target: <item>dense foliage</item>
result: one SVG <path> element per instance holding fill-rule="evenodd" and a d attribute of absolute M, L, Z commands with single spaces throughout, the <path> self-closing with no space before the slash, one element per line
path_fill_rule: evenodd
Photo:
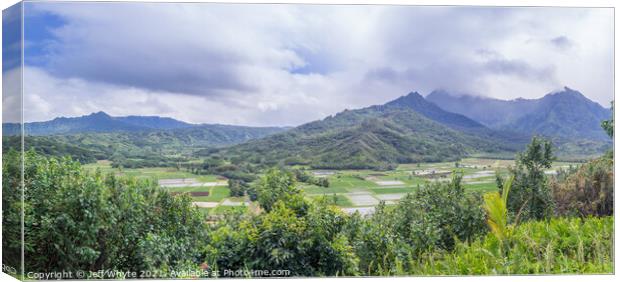
<path fill-rule="evenodd" d="M 343 226 L 347 219 L 346 215 L 336 207 L 319 204 L 308 204 L 306 208 L 301 210 L 296 202 L 289 203 L 279 200 L 271 208 L 268 212 L 263 213 L 259 216 L 249 216 L 239 217 L 229 221 L 221 221 L 209 235 L 209 245 L 207 249 L 207 261 L 221 271 L 225 270 L 250 269 L 288 270 L 292 276 L 343 275 L 355 275 L 357 271 L 357 258 L 343 231 Z"/>
<path fill-rule="evenodd" d="M 32 149 L 38 153 L 44 155 L 61 157 L 62 156 L 70 156 L 74 159 L 82 163 L 93 163 L 100 159 L 104 159 L 106 155 L 104 153 L 94 150 L 87 149 L 70 143 L 60 142 L 52 138 L 44 137 L 32 137 L 26 136 L 23 143 L 24 147 L 24 150 L 28 151 Z M 2 146 L 5 153 L 12 149 L 20 152 L 22 143 L 21 136 L 3 136 Z"/>
<path fill-rule="evenodd" d="M 348 225 L 350 239 L 354 244 L 356 252 L 360 260 L 359 267 L 362 275 L 393 275 L 403 271 L 411 274 L 408 262 L 419 257 L 423 253 L 435 250 L 451 250 L 457 241 L 466 241 L 471 240 L 485 233 L 486 227 L 484 222 L 485 216 L 480 204 L 480 196 L 465 193 L 460 183 L 460 177 L 456 175 L 450 183 L 435 183 L 422 187 L 416 192 L 408 195 L 397 205 L 391 208 L 384 205 L 378 206 L 376 212 L 369 218 L 363 218 L 355 214 Z"/>
<path fill-rule="evenodd" d="M 318 202 L 310 202 L 301 197 L 300 190 L 295 188 L 295 176 L 289 171 L 271 170 L 258 182 L 258 201 L 265 212 L 258 215 L 244 215 L 231 220 L 222 220 L 210 235 L 208 251 L 211 264 L 216 264 L 219 269 L 257 268 L 278 269 L 289 269 L 294 276 L 319 275 L 370 275 L 395 274 L 396 267 L 427 251 L 437 249 L 448 250 L 453 248 L 457 240 L 465 242 L 485 233 L 484 214 L 480 206 L 479 197 L 465 193 L 457 176 L 448 184 L 431 184 L 410 195 L 395 207 L 391 209 L 381 205 L 373 217 L 365 218 L 359 215 L 348 216 L 324 199 Z"/>
<path fill-rule="evenodd" d="M 150 271 L 166 273 L 173 269 L 195 268 L 200 261 L 200 249 L 207 230 L 201 213 L 191 205 L 190 199 L 186 196 L 173 197 L 149 181 L 140 181 L 84 171 L 78 163 L 68 159 L 46 158 L 29 151 L 25 155 L 24 177 L 25 181 L 24 202 L 22 207 L 19 180 L 20 153 L 13 151 L 4 154 L 3 159 L 3 262 L 10 265 L 19 265 L 20 241 L 20 216 L 22 209 L 25 215 L 25 271 L 44 272 L 70 270 L 95 271 L 99 270 Z"/>

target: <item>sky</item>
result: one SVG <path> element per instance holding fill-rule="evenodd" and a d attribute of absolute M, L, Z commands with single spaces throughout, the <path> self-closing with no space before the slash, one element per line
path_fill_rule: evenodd
<path fill-rule="evenodd" d="M 44 121 L 60 116 L 80 116 L 103 110 L 113 116 L 136 115 L 160 115 L 195 123 L 214 123 L 259 126 L 294 126 L 335 114 L 345 109 L 353 109 L 386 102 L 413 91 L 426 95 L 437 88 L 459 95 L 464 94 L 487 96 L 502 99 L 538 98 L 567 86 L 606 107 L 613 98 L 613 10 L 601 8 L 512 8 L 351 5 L 275 5 L 180 3 L 45 3 L 29 2 L 25 4 L 24 29 L 24 117 L 26 121 Z M 18 75 L 18 68 L 3 69 L 3 76 L 9 79 Z"/>

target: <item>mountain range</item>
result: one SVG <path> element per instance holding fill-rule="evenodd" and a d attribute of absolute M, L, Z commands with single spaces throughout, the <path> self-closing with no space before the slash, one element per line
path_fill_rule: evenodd
<path fill-rule="evenodd" d="M 445 91 L 435 91 L 429 94 L 425 99 L 448 111 L 461 114 L 479 122 L 493 129 L 500 130 L 507 130 L 532 135 L 536 134 L 551 137 L 559 137 L 567 139 L 579 139 L 603 141 L 611 141 L 600 126 L 602 120 L 610 119 L 611 111 L 590 100 L 578 91 L 565 87 L 562 91 L 552 92 L 539 99 L 527 99 L 503 100 L 484 97 L 465 95 L 454 95 Z"/>
<path fill-rule="evenodd" d="M 523 148 L 534 134 L 544 135 L 552 139 L 562 153 L 578 155 L 597 154 L 611 146 L 611 141 L 600 127 L 600 121 L 610 118 L 611 112 L 572 89 L 566 88 L 562 91 L 551 93 L 539 99 L 518 99 L 509 101 L 465 95 L 454 95 L 444 91 L 434 91 L 425 98 L 415 91 L 386 103 L 353 110 L 345 110 L 337 114 L 293 128 L 279 127 L 253 127 L 211 124 L 192 124 L 166 117 L 146 116 L 113 117 L 103 112 L 72 118 L 58 118 L 45 122 L 25 123 L 28 147 L 37 144 L 52 154 L 61 154 L 67 151 L 80 153 L 87 160 L 107 158 L 131 160 L 138 159 L 144 160 L 158 156 L 158 162 L 171 156 L 196 156 L 224 158 L 263 164 L 305 164 L 318 168 L 391 168 L 400 163 L 456 160 L 469 155 L 512 155 Z M 3 124 L 4 135 L 19 134 L 19 124 Z"/>
<path fill-rule="evenodd" d="M 92 113 L 92 114 L 79 117 L 59 117 L 49 121 L 25 123 L 25 134 L 31 136 L 68 134 L 100 132 L 116 132 L 123 131 L 128 132 L 135 131 L 159 129 L 169 129 L 190 127 L 193 125 L 170 118 L 151 116 L 147 116 L 141 117 L 137 116 L 119 117 L 113 117 L 103 112 Z M 19 124 L 15 123 L 3 123 L 3 133 L 6 135 L 13 135 L 18 134 L 20 129 Z"/>
<path fill-rule="evenodd" d="M 54 119 L 50 121 L 25 123 L 25 149 L 33 148 L 41 153 L 52 155 L 70 155 L 83 162 L 91 162 L 97 159 L 131 159 L 142 160 L 153 159 L 149 164 L 158 165 L 169 165 L 164 159 L 168 159 L 172 156 L 188 155 L 195 150 L 233 145 L 262 137 L 289 129 L 288 127 L 257 127 L 211 124 L 192 124 L 166 117 L 144 116 L 113 117 L 103 112 L 97 112 L 86 116 L 67 118 L 63 117 Z M 3 149 L 7 150 L 12 147 L 19 147 L 20 141 L 20 125 L 16 123 L 3 123 Z"/>
<path fill-rule="evenodd" d="M 190 145 L 195 144 L 207 146 L 209 145 L 218 146 L 234 144 L 261 137 L 288 129 L 287 127 L 257 127 L 211 124 L 193 124 L 166 117 L 150 116 L 135 116 L 113 117 L 103 112 L 99 112 L 79 117 L 60 117 L 49 121 L 25 123 L 25 136 L 68 136 L 75 135 L 79 136 L 91 133 L 113 133 L 119 136 L 133 136 L 145 140 L 153 140 L 153 142 L 166 142 L 165 139 L 176 138 L 181 140 L 184 145 Z M 18 123 L 3 123 L 3 135 L 18 135 L 20 128 Z M 107 136 L 101 134 L 97 136 Z"/>
<path fill-rule="evenodd" d="M 394 167 L 397 163 L 425 162 L 447 160 L 456 160 L 467 155 L 481 152 L 498 153 L 518 150 L 527 138 L 507 138 L 499 132 L 492 130 L 477 122 L 462 115 L 448 112 L 427 101 L 416 91 L 388 103 L 355 110 L 347 110 L 321 120 L 308 123 L 287 131 L 229 147 L 225 147 L 216 152 L 223 157 L 232 156 L 257 162 L 276 162 L 280 160 L 286 164 L 308 164 L 316 168 L 383 169 Z"/>

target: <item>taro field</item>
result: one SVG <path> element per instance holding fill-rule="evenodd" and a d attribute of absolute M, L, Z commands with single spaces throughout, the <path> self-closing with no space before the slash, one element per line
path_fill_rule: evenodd
<path fill-rule="evenodd" d="M 508 167 L 515 163 L 511 160 L 502 160 L 475 158 L 469 158 L 456 162 L 406 164 L 400 165 L 397 169 L 389 171 L 357 170 L 310 170 L 315 177 L 326 177 L 329 181 L 329 187 L 322 187 L 301 183 L 297 184 L 307 198 L 315 200 L 322 199 L 329 201 L 340 207 L 345 211 L 351 213 L 357 211 L 364 215 L 374 212 L 374 207 L 382 201 L 387 205 L 393 205 L 409 193 L 413 192 L 420 186 L 433 181 L 448 181 L 455 170 L 463 173 L 463 183 L 466 191 L 479 192 L 496 191 L 496 173 L 505 176 L 508 172 Z M 118 169 L 112 168 L 108 162 L 101 161 L 95 164 L 85 165 L 89 169 L 99 169 L 101 172 L 155 180 L 162 187 L 173 193 L 190 193 L 195 206 L 199 207 L 207 215 L 217 215 L 232 210 L 256 209 L 256 204 L 251 203 L 247 197 L 231 197 L 226 178 L 215 175 L 197 175 L 173 168 L 160 168 Z M 553 175 L 557 169 L 578 165 L 577 163 L 557 162 L 546 172 Z"/>

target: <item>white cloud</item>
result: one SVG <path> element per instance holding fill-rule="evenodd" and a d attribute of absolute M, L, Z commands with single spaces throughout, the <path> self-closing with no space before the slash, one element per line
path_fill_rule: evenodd
<path fill-rule="evenodd" d="M 613 97 L 612 9 L 530 8 L 471 8 L 378 6 L 260 5 L 115 3 L 29 3 L 31 13 L 51 13 L 62 18 L 66 24 L 53 30 L 54 40 L 46 45 L 45 64 L 28 68 L 25 78 L 30 102 L 38 96 L 40 105 L 25 119 L 42 120 L 61 115 L 80 115 L 102 110 L 114 115 L 145 114 L 171 116 L 193 122 L 212 122 L 255 125 L 294 125 L 321 118 L 348 108 L 355 108 L 382 103 L 415 90 L 426 93 L 438 88 L 508 99 L 519 97 L 535 98 L 566 85 L 606 106 Z"/>

